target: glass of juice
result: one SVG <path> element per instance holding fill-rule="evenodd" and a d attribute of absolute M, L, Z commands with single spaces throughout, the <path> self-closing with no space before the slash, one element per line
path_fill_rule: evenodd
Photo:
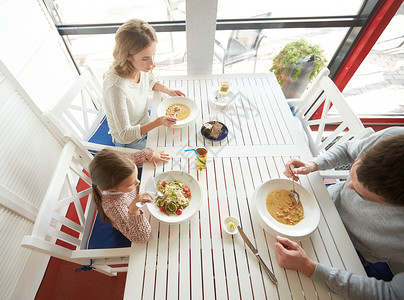
<path fill-rule="evenodd" d="M 230 82 L 226 81 L 222 81 L 220 82 L 219 93 L 221 97 L 222 95 L 222 97 L 227 95 L 229 87 L 230 87 Z"/>
<path fill-rule="evenodd" d="M 203 147 L 197 147 L 196 150 L 198 154 L 196 157 L 196 166 L 198 170 L 202 170 L 206 168 L 207 154 L 207 149 Z"/>

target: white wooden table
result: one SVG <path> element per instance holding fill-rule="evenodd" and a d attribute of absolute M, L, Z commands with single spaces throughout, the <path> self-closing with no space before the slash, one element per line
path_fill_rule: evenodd
<path fill-rule="evenodd" d="M 178 225 L 166 225 L 150 217 L 152 236 L 147 244 L 132 244 L 125 290 L 125 299 L 290 299 L 340 299 L 336 295 L 330 294 L 325 287 L 296 272 L 280 268 L 275 259 L 274 246 L 275 238 L 265 231 L 251 214 L 249 205 L 254 189 L 268 179 L 283 178 L 284 163 L 292 156 L 310 160 L 311 154 L 295 122 L 274 75 L 269 73 L 263 74 L 176 77 L 162 81 L 165 85 L 179 89 L 196 102 L 201 110 L 201 114 L 195 123 L 185 128 L 175 129 L 159 128 L 149 133 L 148 146 L 156 150 L 162 149 L 171 154 L 172 159 L 167 165 L 160 164 L 155 171 L 149 163 L 143 167 L 143 179 L 149 178 L 153 173 L 171 170 L 180 170 L 190 173 L 199 181 L 203 191 L 204 202 L 199 213 L 189 221 Z M 299 243 L 313 259 L 322 263 L 366 275 L 345 229 L 319 174 L 315 173 L 307 176 L 300 176 L 300 183 L 316 197 L 321 210 L 320 226 L 309 238 Z M 242 228 L 258 249 L 260 254 L 279 281 L 278 287 L 271 282 L 239 235 L 230 236 L 221 229 L 221 222 L 228 214 L 240 218 Z M 217 88 L 221 78 L 231 81 L 231 90 L 235 93 L 240 93 L 237 101 L 223 111 L 208 100 Z M 203 139 L 200 130 L 203 122 L 217 120 L 226 124 L 229 130 L 229 136 L 221 142 L 211 142 Z M 209 156 L 206 171 L 195 170 L 195 159 L 192 153 L 183 150 L 201 145 L 207 147 Z M 154 119 L 157 105 L 162 101 L 162 95 L 157 93 L 153 98 L 152 115 Z"/>

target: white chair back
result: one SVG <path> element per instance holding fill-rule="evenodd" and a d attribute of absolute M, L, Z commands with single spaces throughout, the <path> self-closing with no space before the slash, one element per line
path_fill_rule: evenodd
<path fill-rule="evenodd" d="M 52 110 L 44 114 L 44 121 L 56 126 L 58 131 L 62 132 L 63 135 L 73 134 L 78 139 L 84 141 L 88 141 L 91 136 L 95 133 L 105 117 L 105 112 L 103 108 L 102 97 L 102 89 L 100 83 L 88 66 L 85 71 L 81 74 L 70 88 L 52 109 Z"/>
<path fill-rule="evenodd" d="M 361 138 L 374 131 L 371 129 L 366 129 L 360 120 L 348 105 L 343 95 L 329 77 L 329 70 L 325 67 L 315 79 L 310 87 L 302 96 L 296 110 L 296 115 L 301 121 L 308 136 L 310 148 L 314 157 L 352 138 Z M 322 106 L 321 114 L 315 115 L 321 106 Z"/>
<path fill-rule="evenodd" d="M 309 89 L 304 92 L 298 103 L 296 110 L 296 117 L 299 118 L 307 135 L 311 151 L 313 156 L 317 156 L 350 139 L 355 138 L 360 139 L 370 135 L 374 132 L 372 128 L 365 128 L 363 124 L 353 111 L 349 106 L 344 97 L 332 80 L 328 76 L 330 72 L 327 68 L 324 68 L 315 79 Z M 346 178 L 348 171 L 335 172 L 334 170 L 331 172 L 322 172 L 321 175 L 328 178 Z"/>
<path fill-rule="evenodd" d="M 128 264 L 130 248 L 95 249 L 87 250 L 87 245 L 96 210 L 96 205 L 92 199 L 91 188 L 92 183 L 87 171 L 93 156 L 83 147 L 81 143 L 74 138 L 65 138 L 66 142 L 39 210 L 33 229 L 32 234 L 23 238 L 21 245 L 26 248 L 37 251 L 68 261 L 86 266 L 91 265 L 95 270 L 114 277 L 118 272 L 126 272 L 128 267 L 112 267 L 117 264 Z M 65 217 L 68 210 L 73 210 L 77 220 Z M 79 180 L 84 181 L 85 187 L 80 191 L 76 191 Z"/>

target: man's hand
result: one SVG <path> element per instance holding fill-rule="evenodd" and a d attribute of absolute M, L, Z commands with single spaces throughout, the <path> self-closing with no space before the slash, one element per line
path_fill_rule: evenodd
<path fill-rule="evenodd" d="M 312 260 L 308 257 L 304 250 L 295 242 L 283 237 L 277 236 L 277 241 L 275 244 L 275 252 L 276 258 L 280 267 L 288 269 L 296 270 L 304 273 L 306 276 L 311 277 L 315 270 L 317 264 Z"/>
<path fill-rule="evenodd" d="M 293 178 L 296 182 L 298 179 L 297 174 L 301 174 L 305 175 L 310 173 L 316 171 L 318 168 L 317 164 L 311 161 L 307 162 L 304 162 L 299 159 L 295 158 L 291 158 L 285 165 L 285 169 L 283 173 L 286 177 Z M 294 167 L 293 174 L 290 168 L 291 165 L 294 165 L 295 169 Z"/>

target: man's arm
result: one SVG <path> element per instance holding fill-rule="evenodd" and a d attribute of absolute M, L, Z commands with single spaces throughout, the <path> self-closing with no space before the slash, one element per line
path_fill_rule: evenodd
<path fill-rule="evenodd" d="M 395 276 L 391 282 L 380 280 L 373 278 L 362 276 L 346 271 L 330 267 L 317 263 L 315 271 L 311 277 L 312 279 L 325 284 L 331 291 L 348 299 L 354 300 L 356 299 L 371 300 L 386 299 L 395 300 L 404 299 L 404 273 L 401 273 Z"/>
<path fill-rule="evenodd" d="M 395 300 L 404 299 L 404 273 L 397 274 L 391 282 L 387 282 L 373 278 L 366 277 L 354 274 L 350 272 L 326 266 L 316 262 L 307 256 L 304 250 L 296 243 L 286 238 L 278 236 L 275 245 L 275 252 L 278 263 L 281 267 L 299 271 L 312 279 L 325 284 L 331 291 L 348 299 L 353 300 L 369 300 L 388 299 Z"/>
<path fill-rule="evenodd" d="M 346 141 L 347 142 L 337 145 L 323 154 L 311 160 L 316 163 L 318 167 L 318 170 L 324 170 L 331 169 L 336 167 L 345 165 L 350 164 L 359 158 L 365 151 L 371 147 L 380 140 L 388 136 L 395 135 L 400 133 L 404 133 L 404 127 L 393 127 L 377 132 L 366 138 L 358 140 L 355 139 Z"/>

